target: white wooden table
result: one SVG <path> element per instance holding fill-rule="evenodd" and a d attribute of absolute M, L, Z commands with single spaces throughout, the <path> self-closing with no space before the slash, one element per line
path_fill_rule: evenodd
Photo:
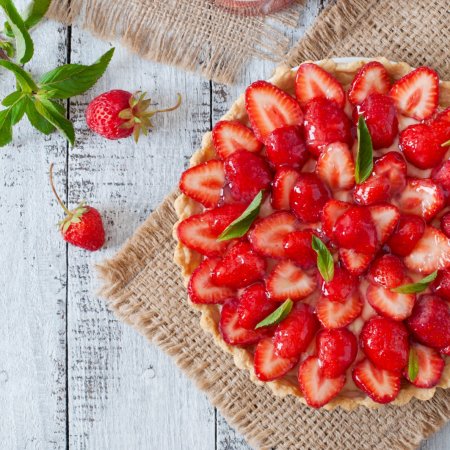
<path fill-rule="evenodd" d="M 201 137 L 226 110 L 233 100 L 250 82 L 270 75 L 274 65 L 270 63 L 252 63 L 239 86 L 226 87 L 176 69 L 144 61 L 118 46 L 112 63 L 106 74 L 91 92 L 68 101 L 70 117 L 75 121 L 78 145 L 72 148 L 57 134 L 47 137 L 35 133 L 25 120 L 15 130 L 14 144 L 0 150 L 0 306 L 2 317 L 0 331 L 0 450 L 40 449 L 151 450 L 241 450 L 249 448 L 205 398 L 160 350 L 150 345 L 132 329 L 118 322 L 95 294 L 98 283 L 93 267 L 95 263 L 113 255 L 176 183 L 192 152 L 199 144 Z M 130 140 L 111 142 L 87 132 L 83 114 L 88 101 L 96 95 L 112 88 L 148 91 L 157 105 L 171 105 L 180 91 L 183 95 L 184 105 L 174 113 L 156 118 L 156 131 L 136 145 Z M 36 56 L 29 68 L 37 75 L 67 61 L 90 63 L 112 46 L 79 29 L 48 22 L 35 30 Z M 64 244 L 55 225 L 62 215 L 48 184 L 49 162 L 55 162 L 55 178 L 61 195 L 73 207 L 82 197 L 101 211 L 105 219 L 107 242 L 103 250 L 93 254 Z M 436 450 L 450 449 L 450 425 L 423 444 L 423 449 Z M 309 0 L 300 26 L 292 38 L 299 37 L 323 5 L 319 0 Z M 0 98 L 13 90 L 14 81 L 6 72 L 0 72 Z"/>

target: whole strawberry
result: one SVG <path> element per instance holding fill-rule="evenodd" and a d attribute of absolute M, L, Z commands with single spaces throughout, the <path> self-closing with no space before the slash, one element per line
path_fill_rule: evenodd
<path fill-rule="evenodd" d="M 72 212 L 67 208 L 57 193 L 53 181 L 53 164 L 50 165 L 50 182 L 52 190 L 58 202 L 64 210 L 66 214 L 65 218 L 59 222 L 59 227 L 62 235 L 65 241 L 71 244 L 85 249 L 91 251 L 99 250 L 104 244 L 105 240 L 105 234 L 102 219 L 100 213 L 96 209 L 89 206 L 83 200 Z"/>
<path fill-rule="evenodd" d="M 178 100 L 176 106 L 166 109 L 149 111 L 150 99 L 145 99 L 146 93 L 137 92 L 135 94 L 122 90 L 112 90 L 100 95 L 91 101 L 86 111 L 86 121 L 89 128 L 96 133 L 110 140 L 115 140 L 127 137 L 133 135 L 136 142 L 137 142 L 141 133 L 147 135 L 148 131 L 153 125 L 151 122 L 151 117 L 158 113 L 173 111 L 179 107 L 181 103 L 181 97 L 178 93 Z"/>

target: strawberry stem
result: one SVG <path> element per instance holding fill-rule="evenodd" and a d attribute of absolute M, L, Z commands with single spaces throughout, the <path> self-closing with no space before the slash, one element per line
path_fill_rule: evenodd
<path fill-rule="evenodd" d="M 49 176 L 51 188 L 58 202 L 63 209 L 67 215 L 67 216 L 72 217 L 72 213 L 66 206 L 61 199 L 56 190 L 54 185 L 53 178 L 53 168 L 54 164 L 52 163 L 51 163 L 49 171 Z"/>
<path fill-rule="evenodd" d="M 155 114 L 158 113 L 168 112 L 176 110 L 181 104 L 182 100 L 181 94 L 178 93 L 177 96 L 177 103 L 172 107 L 164 109 L 154 111 Z"/>

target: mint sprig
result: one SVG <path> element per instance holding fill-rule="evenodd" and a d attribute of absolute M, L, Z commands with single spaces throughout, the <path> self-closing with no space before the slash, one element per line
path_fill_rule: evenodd
<path fill-rule="evenodd" d="M 446 147 L 450 146 L 450 140 L 447 141 L 441 144 L 441 147 Z"/>
<path fill-rule="evenodd" d="M 371 175 L 373 168 L 373 148 L 371 136 L 364 118 L 361 114 L 358 120 L 357 131 L 358 147 L 355 168 L 355 180 L 357 184 L 363 183 Z"/>
<path fill-rule="evenodd" d="M 438 273 L 439 272 L 435 271 L 430 274 L 419 281 L 415 283 L 405 284 L 391 289 L 391 291 L 396 293 L 407 294 L 420 293 L 426 290 L 431 283 L 436 279 Z"/>
<path fill-rule="evenodd" d="M 285 302 L 272 313 L 256 325 L 255 329 L 268 326 L 275 325 L 279 323 L 287 317 L 291 311 L 293 306 L 293 302 L 291 299 L 287 299 Z"/>
<path fill-rule="evenodd" d="M 411 382 L 414 382 L 417 378 L 419 371 L 419 363 L 417 355 L 415 349 L 412 347 L 410 347 L 408 359 L 408 365 L 407 369 L 408 377 Z"/>
<path fill-rule="evenodd" d="M 323 278 L 326 282 L 330 282 L 334 276 L 334 262 L 333 257 L 327 247 L 317 236 L 313 235 L 312 238 L 312 246 L 313 250 L 317 253 L 317 266 L 320 273 Z"/>

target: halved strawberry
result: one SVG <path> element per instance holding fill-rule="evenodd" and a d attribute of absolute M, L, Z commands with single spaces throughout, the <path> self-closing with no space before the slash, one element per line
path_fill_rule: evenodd
<path fill-rule="evenodd" d="M 374 205 L 369 207 L 370 213 L 377 232 L 378 240 L 381 245 L 385 243 L 393 232 L 400 218 L 400 213 L 397 207 L 390 204 L 382 204 L 380 205 Z"/>
<path fill-rule="evenodd" d="M 389 238 L 387 244 L 390 248 L 391 252 L 399 256 L 404 257 L 411 253 L 417 243 L 423 234 L 426 226 L 425 221 L 421 217 L 414 215 L 401 215 L 396 227 L 396 228 Z"/>
<path fill-rule="evenodd" d="M 205 207 L 210 208 L 217 206 L 221 196 L 221 192 L 225 182 L 225 175 L 222 161 L 218 160 L 210 160 L 206 162 L 193 167 L 185 171 L 181 177 L 179 186 L 181 191 L 186 195 L 204 205 Z"/>
<path fill-rule="evenodd" d="M 401 212 L 405 214 L 415 214 L 423 217 L 425 221 L 430 221 L 445 205 L 444 192 L 440 186 L 430 179 L 412 178 L 408 178 L 406 187 L 399 195 L 397 198 L 397 203 Z"/>
<path fill-rule="evenodd" d="M 270 299 L 277 301 L 284 301 L 289 298 L 294 301 L 303 299 L 312 293 L 315 289 L 317 284 L 315 277 L 309 275 L 291 261 L 286 260 L 278 263 L 268 277 L 266 281 L 266 286 Z"/>
<path fill-rule="evenodd" d="M 381 157 L 376 159 L 374 163 L 374 174 L 378 176 L 383 176 L 389 181 L 390 187 L 390 196 L 400 192 L 405 188 L 406 184 L 407 166 L 405 160 L 400 152 L 393 151 L 387 153 Z"/>
<path fill-rule="evenodd" d="M 267 338 L 260 341 L 256 347 L 254 355 L 254 366 L 255 374 L 260 381 L 271 381 L 281 377 L 291 370 L 297 363 L 300 357 L 283 358 L 275 354 L 275 347 L 271 338 Z"/>
<path fill-rule="evenodd" d="M 319 320 L 325 328 L 341 328 L 346 326 L 353 322 L 361 314 L 363 307 L 363 303 L 361 300 L 358 292 L 355 292 L 347 298 L 345 302 L 338 302 L 332 301 L 322 295 L 317 302 L 316 309 L 317 316 Z"/>
<path fill-rule="evenodd" d="M 415 272 L 419 272 L 428 274 L 436 270 L 450 268 L 450 239 L 445 236 L 441 231 L 431 226 L 427 226 L 424 233 L 417 243 L 413 250 L 409 255 L 405 257 L 404 261 L 407 268 Z"/>
<path fill-rule="evenodd" d="M 337 142 L 329 145 L 322 151 L 318 159 L 316 167 L 316 173 L 332 190 L 347 190 L 352 188 L 355 183 L 355 168 L 352 155 L 347 145 L 343 143 Z"/>
<path fill-rule="evenodd" d="M 263 144 L 257 139 L 251 129 L 237 121 L 230 121 L 224 120 L 218 122 L 212 130 L 212 136 L 214 147 L 217 153 L 223 160 L 236 151 L 244 149 L 250 152 L 259 152 L 262 148 Z"/>
<path fill-rule="evenodd" d="M 337 220 L 352 206 L 350 203 L 348 203 L 332 199 L 327 202 L 322 209 L 321 218 L 324 233 L 326 234 L 329 239 L 334 240 L 334 231 Z"/>
<path fill-rule="evenodd" d="M 242 327 L 238 324 L 239 318 L 237 309 L 239 303 L 237 299 L 231 299 L 222 306 L 219 328 L 220 332 L 225 342 L 231 345 L 245 345 L 254 344 L 268 335 L 268 330 L 264 329 L 254 330 L 250 330 Z"/>
<path fill-rule="evenodd" d="M 243 213 L 247 206 L 248 205 L 242 204 L 226 204 L 222 206 L 208 211 L 204 215 L 205 219 L 209 222 L 211 230 L 214 234 L 218 236 L 235 220 Z"/>
<path fill-rule="evenodd" d="M 340 83 L 329 73 L 314 63 L 305 63 L 300 65 L 295 78 L 295 91 L 297 99 L 302 106 L 311 100 L 317 98 L 325 98 L 330 100 L 334 100 L 341 108 L 345 105 L 345 96 L 344 91 Z"/>
<path fill-rule="evenodd" d="M 294 169 L 290 168 L 279 168 L 275 174 L 272 185 L 272 195 L 271 199 L 272 205 L 274 209 L 283 210 L 289 210 L 290 208 L 289 204 L 290 194 L 299 176 L 299 172 Z"/>
<path fill-rule="evenodd" d="M 393 85 L 390 91 L 390 95 L 393 99 L 398 110 L 405 115 L 420 120 L 426 119 L 432 116 L 437 109 L 439 96 L 439 78 L 437 73 L 432 69 L 428 67 L 420 67 L 404 76 Z"/>
<path fill-rule="evenodd" d="M 351 103 L 355 105 L 362 103 L 368 95 L 376 93 L 380 94 L 384 94 L 388 93 L 391 85 L 388 72 L 382 64 L 376 61 L 371 61 L 363 66 L 358 72 L 352 82 L 348 92 L 348 96 Z"/>
<path fill-rule="evenodd" d="M 339 257 L 343 265 L 351 274 L 356 275 L 360 275 L 365 272 L 368 268 L 373 258 L 374 254 L 369 254 L 359 253 L 352 249 L 339 248 Z"/>
<path fill-rule="evenodd" d="M 446 160 L 441 164 L 433 169 L 431 175 L 431 179 L 441 186 L 444 192 L 446 200 L 446 204 L 450 207 L 450 160 Z"/>
<path fill-rule="evenodd" d="M 270 133 L 276 129 L 288 125 L 302 125 L 303 121 L 303 113 L 300 106 L 296 100 L 288 94 L 276 86 L 266 81 L 256 81 L 249 86 L 245 93 L 245 105 L 254 133 L 260 141 L 264 142 Z"/>
<path fill-rule="evenodd" d="M 355 202 L 360 205 L 371 205 L 389 201 L 391 187 L 387 178 L 382 176 L 372 175 L 362 183 L 354 187 L 353 196 Z"/>
<path fill-rule="evenodd" d="M 327 378 L 322 373 L 318 357 L 314 356 L 310 356 L 299 367 L 298 379 L 300 387 L 307 403 L 314 408 L 319 408 L 330 402 L 333 398 L 337 396 L 344 386 L 346 379 L 345 375 L 341 375 L 335 378 Z"/>
<path fill-rule="evenodd" d="M 284 240 L 287 234 L 288 234 L 296 229 L 296 219 L 294 215 L 288 212 L 280 211 L 273 214 L 255 223 L 248 236 L 248 238 L 255 250 L 261 254 L 270 257 L 277 258 L 281 258 L 285 256 L 284 244 Z"/>
<path fill-rule="evenodd" d="M 399 374 L 378 368 L 367 359 L 365 359 L 357 364 L 353 370 L 352 375 L 354 381 L 358 388 L 365 392 L 371 399 L 378 403 L 382 403 L 382 404 L 391 402 L 397 397 L 400 390 L 401 382 L 401 377 Z"/>
<path fill-rule="evenodd" d="M 188 286 L 188 293 L 192 302 L 198 304 L 213 304 L 224 303 L 226 300 L 235 295 L 235 290 L 227 287 L 219 287 L 212 282 L 211 277 L 212 272 L 217 264 L 221 260 L 218 258 L 211 258 L 203 261 L 195 270 L 192 274 Z"/>
<path fill-rule="evenodd" d="M 372 264 L 368 273 L 368 278 L 371 283 L 389 289 L 397 287 L 403 283 L 406 275 L 406 269 L 402 261 L 397 256 L 390 254 L 386 254 L 375 259 Z"/>
<path fill-rule="evenodd" d="M 418 343 L 412 343 L 410 351 L 414 351 L 417 357 L 418 363 L 418 373 L 416 379 L 411 381 L 407 369 L 403 373 L 406 379 L 414 385 L 420 388 L 430 388 L 436 386 L 440 380 L 445 366 L 445 361 L 437 350 Z"/>

